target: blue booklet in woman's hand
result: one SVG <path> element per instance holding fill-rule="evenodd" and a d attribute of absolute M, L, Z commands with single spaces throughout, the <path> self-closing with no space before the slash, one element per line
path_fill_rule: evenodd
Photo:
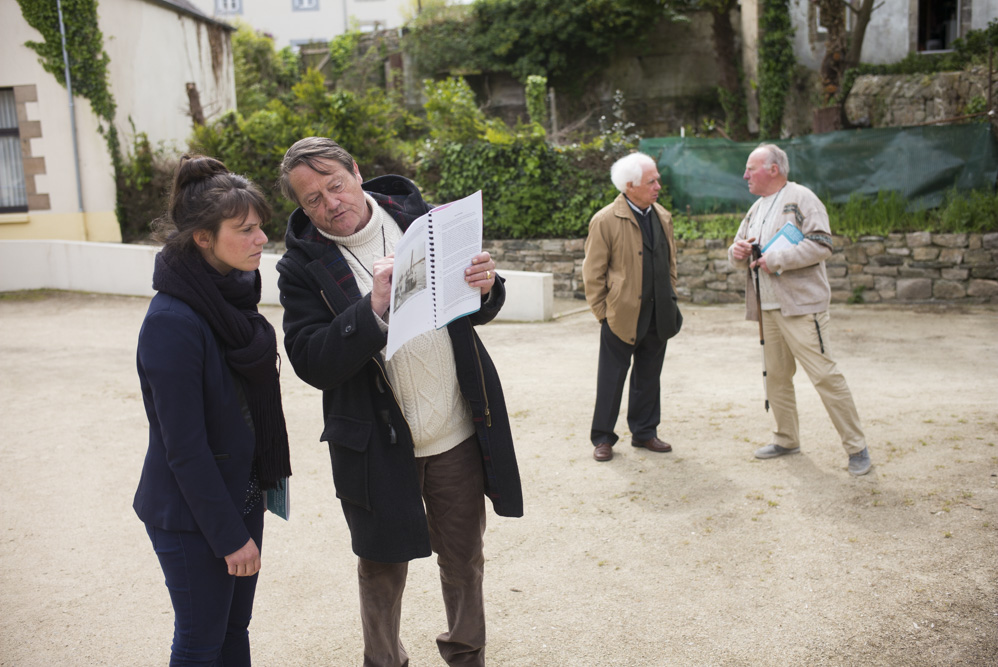
<path fill-rule="evenodd" d="M 282 478 L 279 489 L 268 489 L 265 493 L 266 509 L 284 519 L 288 521 L 290 513 L 290 503 L 288 482 L 290 478 Z"/>

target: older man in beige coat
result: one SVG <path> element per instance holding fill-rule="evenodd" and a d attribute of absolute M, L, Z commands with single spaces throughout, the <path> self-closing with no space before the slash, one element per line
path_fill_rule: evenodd
<path fill-rule="evenodd" d="M 670 213 L 656 201 L 661 188 L 659 174 L 654 160 L 644 154 L 634 153 L 618 160 L 611 168 L 611 179 L 621 194 L 592 218 L 586 243 L 583 270 L 586 298 L 601 328 L 596 401 L 591 430 L 595 461 L 611 461 L 618 436 L 614 433 L 627 372 L 631 370 L 627 419 L 632 436 L 631 445 L 655 452 L 670 452 L 672 446 L 658 438 L 657 430 L 660 420 L 660 377 L 668 339 L 679 332 L 682 322 L 674 287 L 677 281 L 676 252 Z"/>
<path fill-rule="evenodd" d="M 793 379 L 798 363 L 803 367 L 817 390 L 849 456 L 848 469 L 854 476 L 869 473 L 871 461 L 856 406 L 845 379 L 832 357 L 829 344 L 829 316 L 830 288 L 824 262 L 834 251 L 826 207 L 810 189 L 789 180 L 789 161 L 785 151 L 772 144 L 762 144 L 749 155 L 744 174 L 750 192 L 759 197 L 742 222 L 728 253 L 733 268 L 746 270 L 746 318 L 757 321 L 761 319 L 767 395 L 776 423 L 772 442 L 754 452 L 757 458 L 768 459 L 800 452 L 800 434 Z M 780 243 L 781 231 L 791 240 Z M 762 251 L 753 255 L 753 243 Z M 752 284 L 753 269 L 759 284 Z"/>

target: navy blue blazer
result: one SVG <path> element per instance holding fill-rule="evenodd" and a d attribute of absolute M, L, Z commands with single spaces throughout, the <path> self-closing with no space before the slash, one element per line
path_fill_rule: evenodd
<path fill-rule="evenodd" d="M 160 292 L 152 299 L 138 338 L 137 363 L 144 403 L 150 427 L 148 449 L 133 506 L 140 519 L 150 525 L 170 531 L 199 531 L 204 535 L 216 556 L 221 558 L 241 548 L 251 539 L 242 516 L 251 474 L 255 437 L 252 426 L 242 409 L 241 388 L 225 361 L 224 351 L 207 322 L 182 300 Z"/>

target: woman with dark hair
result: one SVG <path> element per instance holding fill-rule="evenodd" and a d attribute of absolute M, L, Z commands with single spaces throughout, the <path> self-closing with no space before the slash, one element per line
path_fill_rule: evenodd
<path fill-rule="evenodd" d="M 177 166 L 167 214 L 158 224 L 157 235 L 166 244 L 155 260 L 153 287 L 158 292 L 152 299 L 138 338 L 137 365 L 150 430 L 148 449 L 133 506 L 146 528 L 163 569 L 175 612 L 175 628 L 170 665 L 251 665 L 248 631 L 258 573 L 266 490 L 280 488 L 291 473 L 287 438 L 280 393 L 275 330 L 257 310 L 261 289 L 259 267 L 266 236 L 261 228 L 270 218 L 270 208 L 257 187 L 213 158 L 184 155 Z"/>

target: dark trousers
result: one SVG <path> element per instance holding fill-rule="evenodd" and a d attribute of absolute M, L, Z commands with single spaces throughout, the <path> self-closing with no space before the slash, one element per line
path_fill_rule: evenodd
<path fill-rule="evenodd" d="M 175 627 L 170 663 L 171 667 L 195 665 L 234 667 L 247 667 L 251 665 L 248 631 L 258 576 L 240 577 L 229 575 L 225 559 L 216 557 L 201 532 L 168 531 L 147 525 L 147 530 L 165 575 L 175 614 Z M 251 537 L 261 549 L 264 520 L 263 503 L 244 518 Z"/>
<path fill-rule="evenodd" d="M 483 592 L 484 557 L 483 540 L 486 522 L 482 460 L 477 438 L 472 436 L 453 449 L 438 455 L 415 459 L 427 516 L 432 550 L 436 553 L 449 631 L 437 636 L 438 651 L 448 665 L 483 666 L 486 639 Z M 364 635 L 364 667 L 399 667 L 408 665 L 408 655 L 399 638 L 402 597 L 406 581 L 408 563 L 381 563 L 359 558 L 358 569 L 362 624 Z"/>
<path fill-rule="evenodd" d="M 646 440 L 657 436 L 657 427 L 660 421 L 660 378 L 665 356 L 667 341 L 659 338 L 653 319 L 647 332 L 634 346 L 626 343 L 613 334 L 606 320 L 602 321 L 598 366 L 597 393 L 591 431 L 591 440 L 594 445 L 605 442 L 612 445 L 619 439 L 614 431 L 620 409 L 625 381 L 629 367 L 631 371 L 627 420 L 633 439 Z"/>

